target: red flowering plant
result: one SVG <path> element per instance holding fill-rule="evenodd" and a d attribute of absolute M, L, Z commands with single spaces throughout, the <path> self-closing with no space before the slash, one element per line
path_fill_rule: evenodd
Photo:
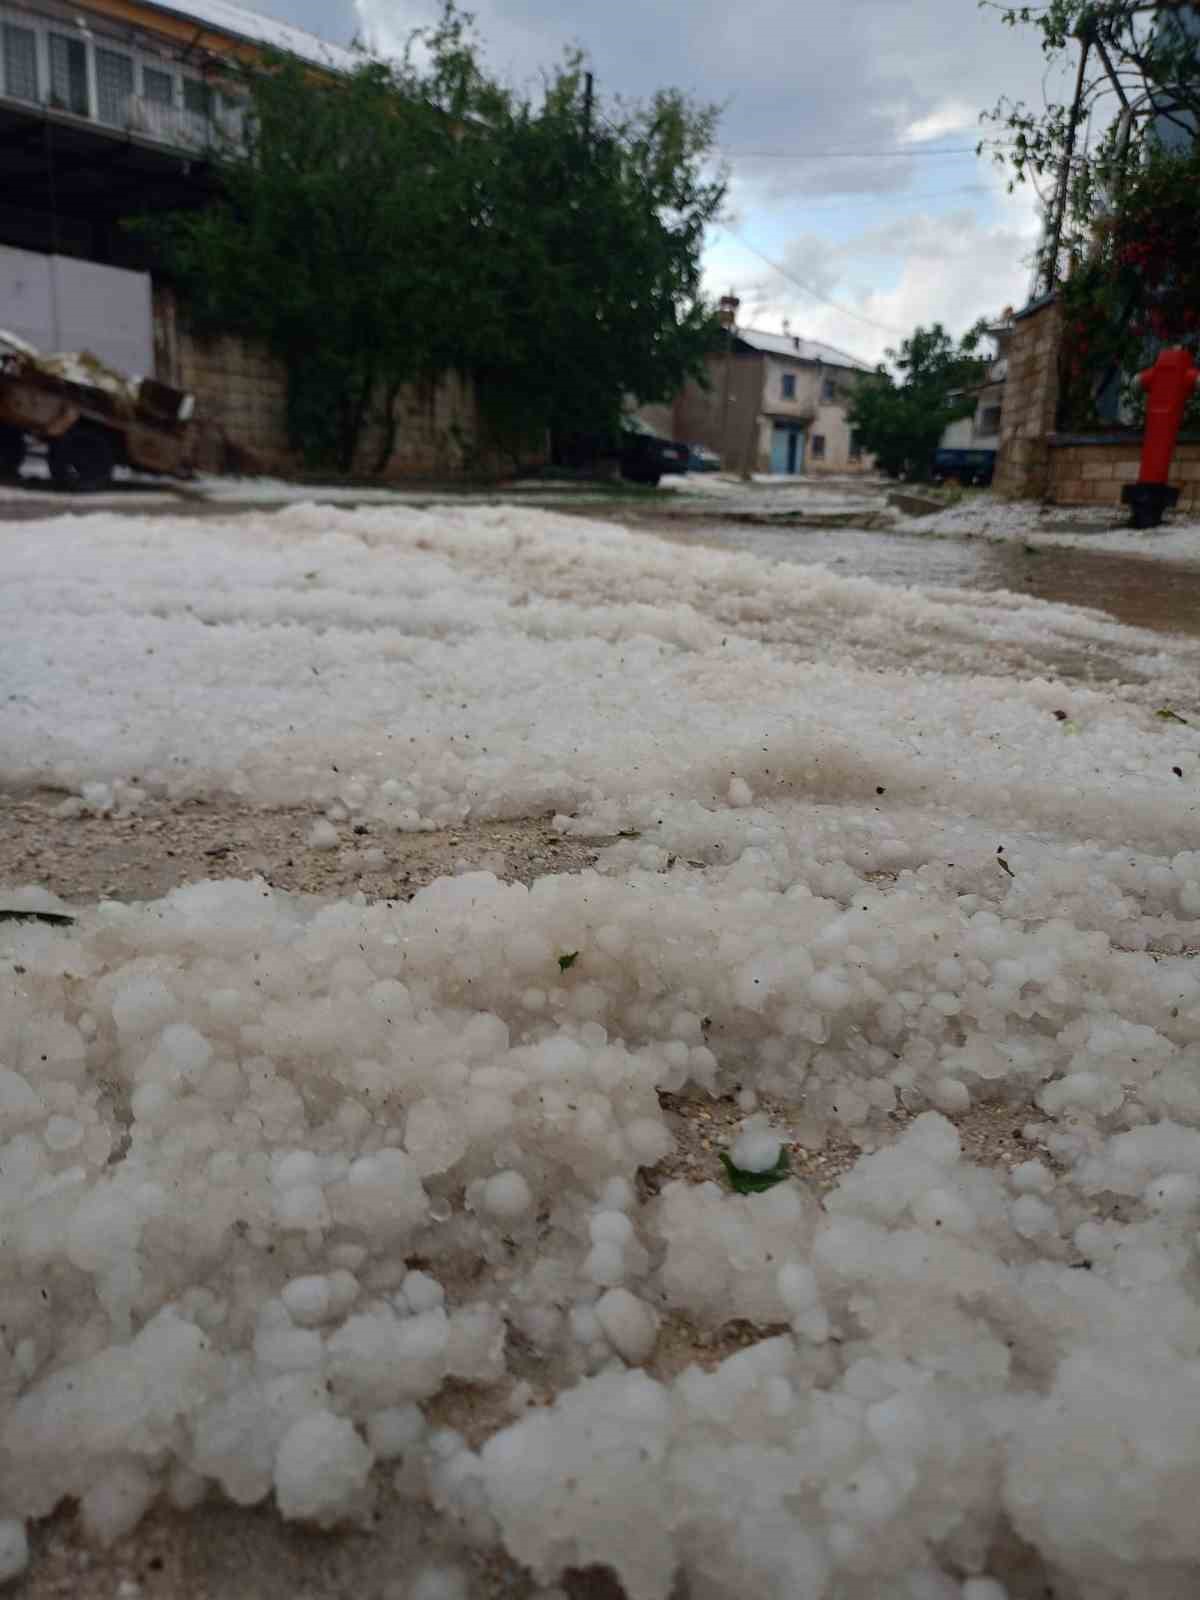
<path fill-rule="evenodd" d="M 1094 224 L 1088 250 L 1062 286 L 1063 330 L 1060 354 L 1060 426 L 1078 429 L 1141 426 L 1145 396 L 1135 382 L 1137 372 L 1152 363 L 1161 348 L 1180 345 L 1200 356 L 1200 152 L 1194 146 L 1180 155 L 1151 145 L 1144 147 L 1139 165 L 1116 187 L 1109 205 Z M 1112 405 L 1099 409 L 1100 397 L 1113 394 L 1118 385 L 1122 401 L 1117 418 Z M 1184 427 L 1200 427 L 1200 398 L 1190 406 Z"/>

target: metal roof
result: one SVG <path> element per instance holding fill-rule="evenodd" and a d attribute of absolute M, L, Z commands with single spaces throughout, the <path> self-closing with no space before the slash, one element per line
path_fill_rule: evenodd
<path fill-rule="evenodd" d="M 359 60 L 354 52 L 324 40 L 304 29 L 228 0 L 180 0 L 176 3 L 161 3 L 157 0 L 143 0 L 148 8 L 251 43 L 263 45 L 338 71 L 350 71 Z"/>
<path fill-rule="evenodd" d="M 796 360 L 833 365 L 869 372 L 875 370 L 872 366 L 823 342 L 795 336 L 739 328 L 735 330 L 738 340 L 752 349 L 769 354 L 791 357 Z"/>

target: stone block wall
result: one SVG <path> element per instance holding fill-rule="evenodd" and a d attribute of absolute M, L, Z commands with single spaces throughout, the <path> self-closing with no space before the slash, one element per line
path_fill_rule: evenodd
<path fill-rule="evenodd" d="M 1052 438 L 1048 443 L 1049 465 L 1046 497 L 1057 505 L 1120 505 L 1122 486 L 1138 479 L 1141 451 L 1141 437 L 1132 437 L 1108 441 Z M 1179 508 L 1183 512 L 1200 513 L 1200 439 L 1178 444 L 1169 481 L 1181 489 Z"/>
<path fill-rule="evenodd" d="M 154 312 L 157 377 L 196 394 L 196 468 L 205 472 L 295 475 L 303 470 L 299 456 L 289 448 L 286 425 L 287 378 L 283 364 L 261 345 L 235 336 L 201 340 L 184 325 L 169 289 L 156 285 Z M 433 384 L 413 384 L 402 390 L 397 403 L 398 425 L 395 446 L 381 476 L 385 480 L 445 478 L 510 470 L 512 464 L 480 451 L 478 407 L 472 382 L 452 372 Z M 382 422 L 365 428 L 357 470 L 374 474 L 382 438 Z M 533 453 L 527 465 L 539 465 L 545 454 Z"/>
<path fill-rule="evenodd" d="M 1055 300 L 1046 300 L 1017 315 L 1008 349 L 1008 366 L 994 485 L 995 493 L 1006 498 L 1045 498 L 1050 491 L 1051 457 L 1049 438 L 1055 425 L 1058 402 L 1058 357 L 1062 318 Z"/>

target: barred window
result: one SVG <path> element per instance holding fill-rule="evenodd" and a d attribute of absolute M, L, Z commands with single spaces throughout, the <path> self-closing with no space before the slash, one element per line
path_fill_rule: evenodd
<path fill-rule="evenodd" d="M 5 22 L 2 32 L 4 81 L 5 94 L 13 98 L 36 102 L 38 98 L 38 81 L 36 35 L 32 29 Z"/>
<path fill-rule="evenodd" d="M 134 71 L 132 58 L 125 54 L 98 47 L 95 54 L 98 104 L 98 120 L 110 126 L 125 127 L 129 120 L 129 104 L 134 92 Z"/>
<path fill-rule="evenodd" d="M 83 40 L 51 32 L 49 36 L 50 53 L 51 99 L 57 108 L 82 116 L 90 115 L 86 51 Z"/>
<path fill-rule="evenodd" d="M 210 86 L 201 80 L 185 78 L 183 84 L 185 110 L 192 115 L 206 119 L 210 117 L 212 102 L 212 92 Z"/>
<path fill-rule="evenodd" d="M 171 73 L 146 66 L 143 70 L 143 95 L 146 101 L 154 104 L 169 106 L 174 105 L 174 80 Z"/>

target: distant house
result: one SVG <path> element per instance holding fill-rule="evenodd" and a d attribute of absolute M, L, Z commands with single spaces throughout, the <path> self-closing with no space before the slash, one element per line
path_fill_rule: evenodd
<path fill-rule="evenodd" d="M 858 378 L 872 370 L 868 364 L 829 345 L 785 333 L 776 334 L 733 327 L 724 335 L 728 343 L 708 360 L 709 389 L 690 381 L 670 408 L 671 433 L 681 442 L 704 445 L 721 456 L 724 470 L 787 475 L 869 471 L 873 461 L 861 451 L 845 412 Z M 653 421 L 661 428 L 666 416 L 658 407 Z"/>
<path fill-rule="evenodd" d="M 942 435 L 941 446 L 942 450 L 998 451 L 1005 389 L 1008 372 L 1008 348 L 1013 332 L 1012 312 L 1007 312 L 998 322 L 987 328 L 987 334 L 995 343 L 995 353 L 989 365 L 984 381 L 973 391 L 974 409 L 972 413 L 949 425 Z"/>

